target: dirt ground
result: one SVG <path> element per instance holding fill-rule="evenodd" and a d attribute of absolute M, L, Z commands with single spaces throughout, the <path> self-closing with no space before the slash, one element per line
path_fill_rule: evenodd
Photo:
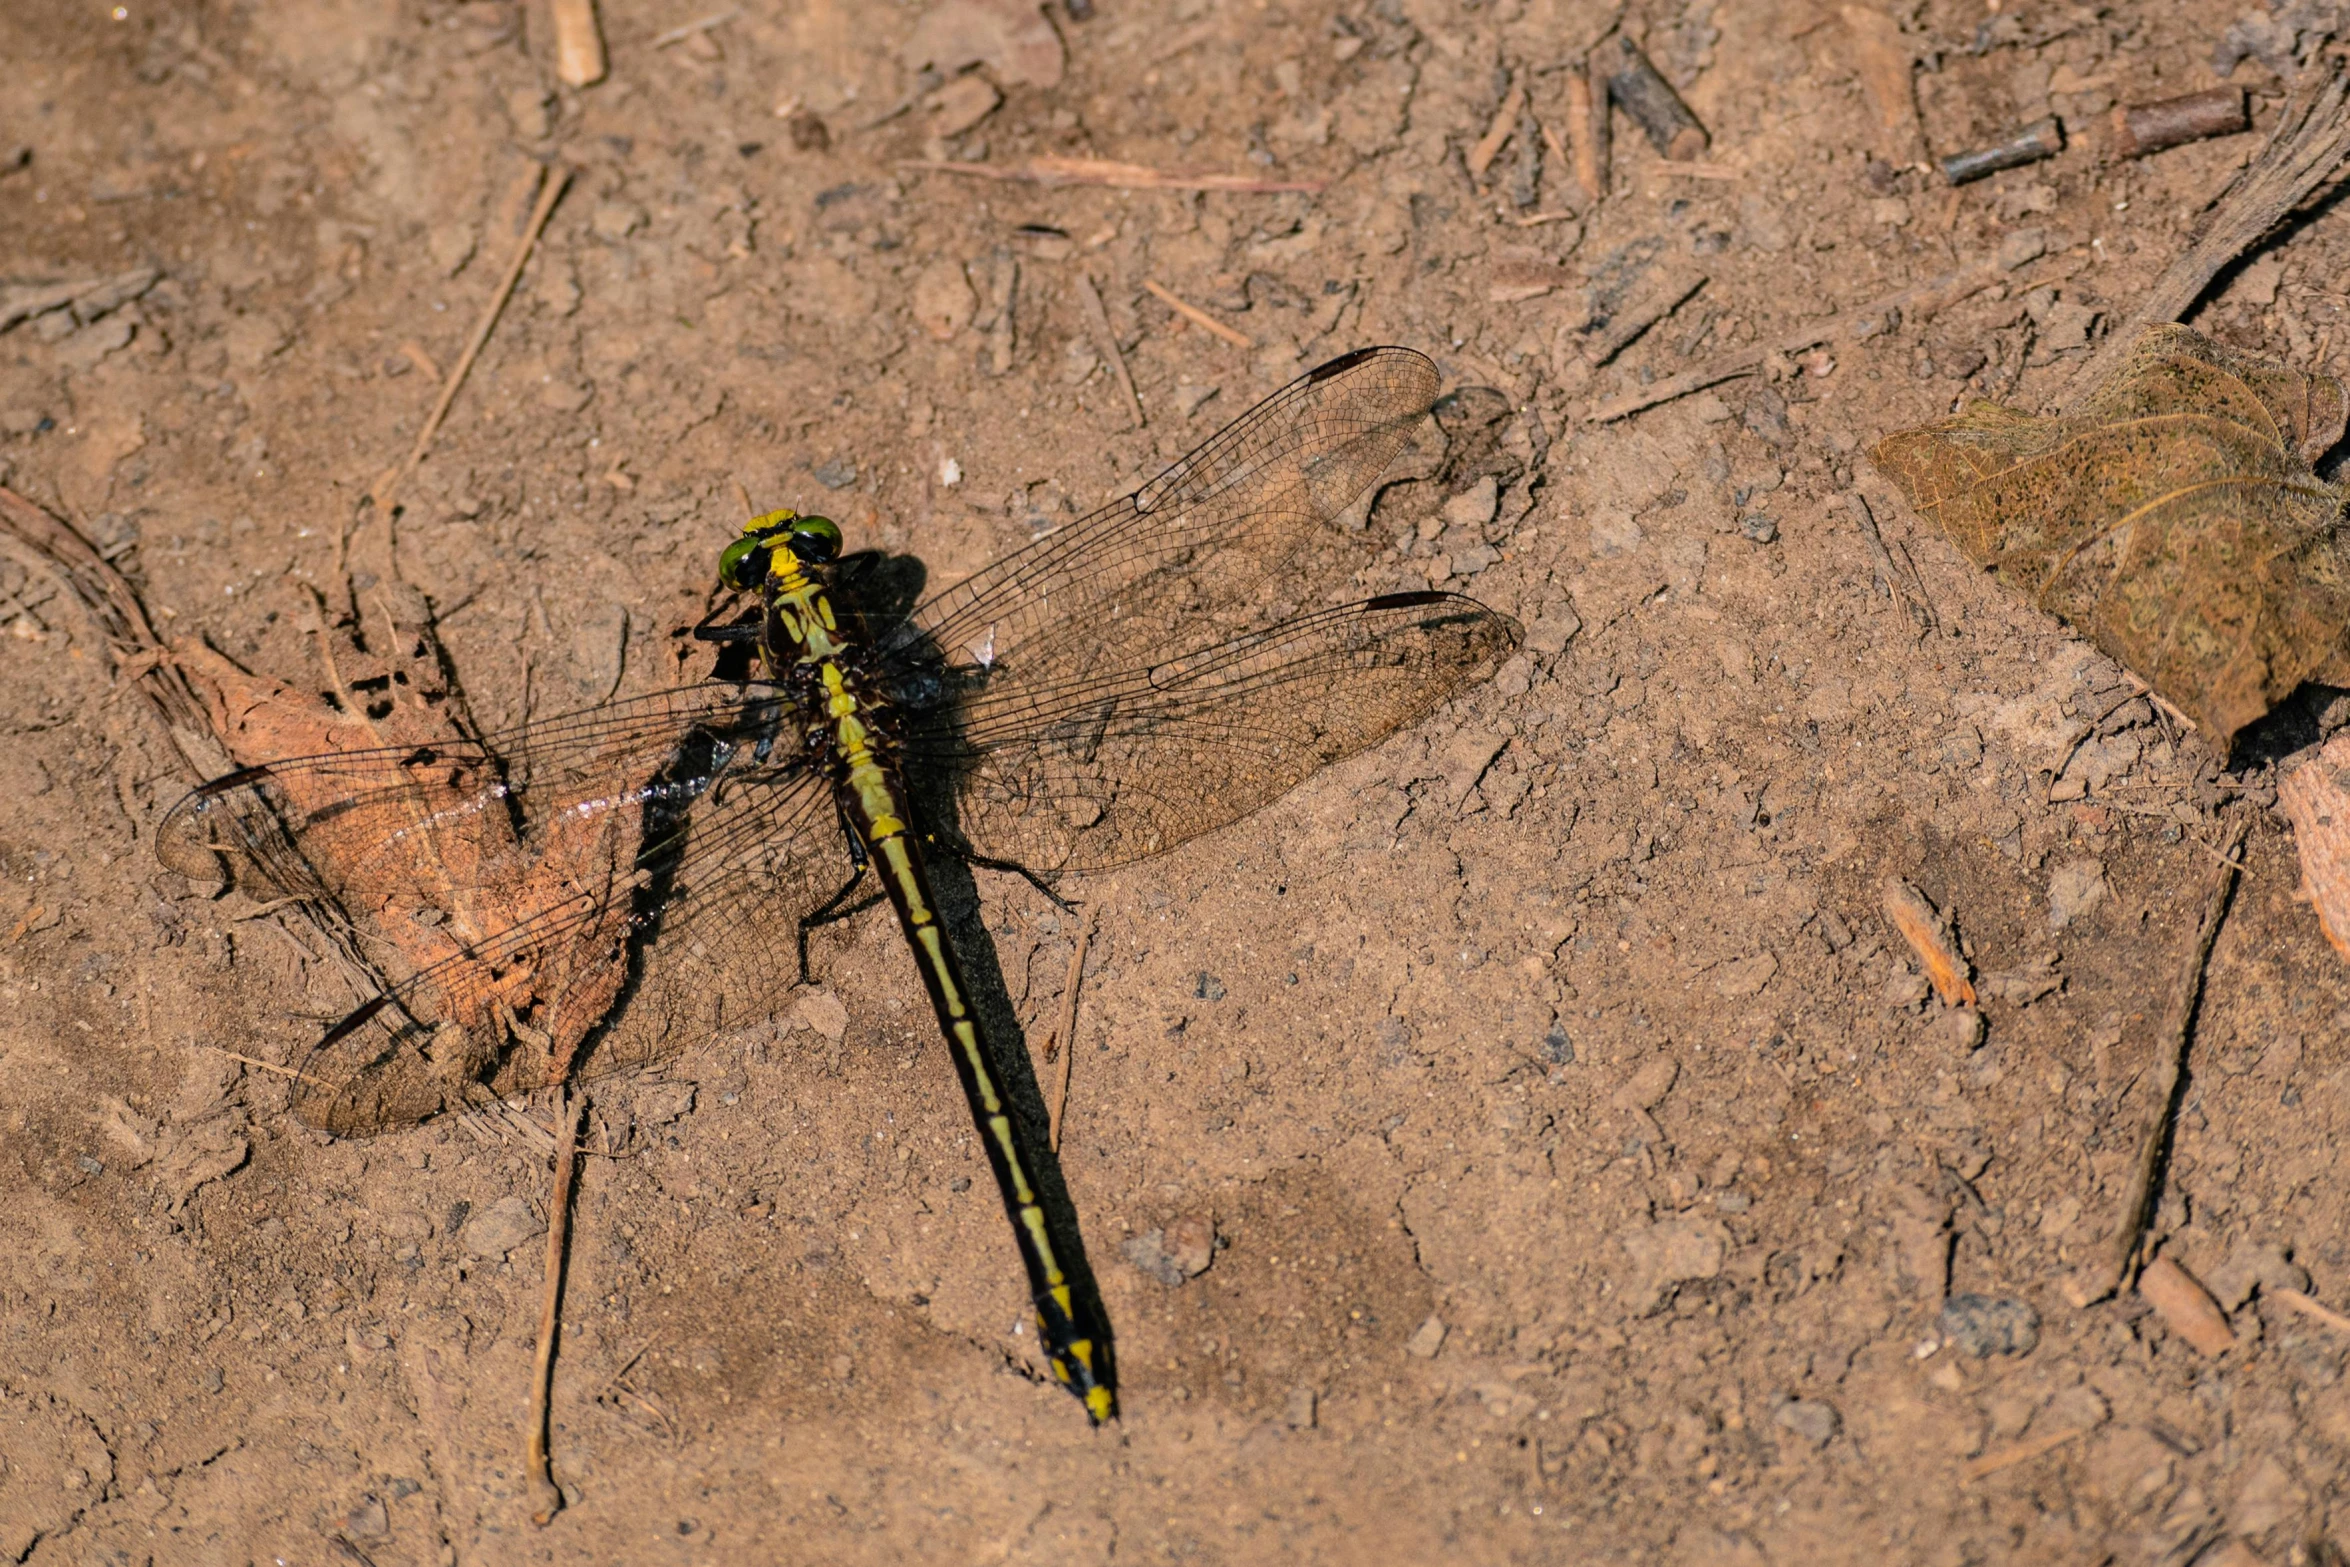
<path fill-rule="evenodd" d="M 1625 19 L 1712 133 L 1701 164 L 1676 170 L 1619 114 L 1611 189 L 1591 205 L 1533 127 L 1563 124 L 1567 71 L 1616 13 L 1572 0 L 1106 0 L 952 82 L 907 56 L 923 4 L 603 5 L 611 78 L 558 89 L 544 15 L 502 0 L 90 2 L 0 14 L 0 271 L 7 281 L 159 274 L 0 334 L 0 467 L 8 484 L 77 524 L 134 580 L 164 629 L 287 680 L 311 679 L 313 598 L 400 577 L 425 592 L 477 717 L 498 726 L 660 683 L 748 500 L 836 514 L 856 546 L 914 553 L 942 583 L 1140 480 L 1303 367 L 1362 344 L 1406 343 L 1509 406 L 1481 481 L 1384 510 L 1389 581 L 1456 586 L 1522 619 L 1530 646 L 1496 681 L 1241 825 L 1075 891 L 1093 917 L 1062 1166 L 1118 1340 L 1124 1418 L 1098 1431 L 1040 1373 L 1011 1242 L 901 939 L 878 911 L 818 941 L 819 987 L 771 1025 L 603 1085 L 577 1210 L 553 1454 L 571 1506 L 534 1530 L 520 1468 L 548 1189 L 545 1104 L 338 1142 L 293 1121 L 280 1063 L 351 1002 L 296 914 L 198 896 L 155 866 L 154 824 L 192 780 L 58 582 L 18 553 L 0 569 L 0 1551 L 40 1563 L 1133 1561 L 2326 1562 L 2350 1536 L 2350 1338 L 2280 1299 L 2350 1300 L 2350 982 L 2302 903 L 2273 768 L 2350 716 L 2315 691 L 2258 731 L 2232 768 L 1896 503 L 1863 448 L 1979 392 L 2039 404 L 2163 263 L 2256 134 L 2109 164 L 2086 132 L 2107 107 L 2214 84 L 2214 45 L 2254 0 L 1907 0 L 1927 145 L 1962 151 L 2053 111 L 2080 133 L 2062 156 L 1960 188 L 1880 165 L 1847 26 L 1829 0 L 1654 0 Z M 2217 947 L 2156 1234 L 2233 1312 L 2235 1348 L 2199 1354 L 2135 1293 L 2079 1310 L 2062 1286 L 2112 1224 L 2160 1027 L 2200 920 L 2225 810 L 2253 814 L 2247 874 Z M 2350 218 L 2327 206 L 2222 281 L 2192 321 L 2225 342 L 2309 367 L 2339 348 Z M 2026 256 L 2000 288 L 1607 426 L 1592 402 L 1984 255 Z M 1073 924 L 1015 878 L 980 875 L 987 933 L 1040 1064 L 1073 952 Z M 516 248 L 540 161 L 577 171 L 389 531 L 361 497 L 406 454 Z M 1044 188 L 906 167 L 1050 154 L 1326 183 L 1319 193 Z M 1953 910 L 1977 968 L 1985 1032 L 1931 998 L 1881 909 L 1888 874 Z M 1591 315 L 1664 266 L 1704 272 L 1702 289 L 1600 369 L 1585 360 Z M 1516 80 L 1533 112 L 1480 178 L 1466 162 Z M 1136 429 L 1080 282 L 1096 284 L 1148 422 Z M 2257 56 L 2236 70 L 2265 126 L 2283 87 Z M 1242 333 L 1248 349 L 1180 321 L 1149 280 Z M 1872 496 L 1892 556 L 1880 564 L 1843 497 Z"/>

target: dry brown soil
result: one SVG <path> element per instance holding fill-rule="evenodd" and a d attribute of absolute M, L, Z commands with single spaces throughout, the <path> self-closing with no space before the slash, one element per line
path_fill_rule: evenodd
<path fill-rule="evenodd" d="M 137 299 L 21 320 L 0 337 L 0 470 L 110 550 L 167 628 L 284 679 L 312 680 L 311 598 L 400 576 L 425 591 L 478 716 L 505 724 L 659 681 L 744 504 L 816 506 L 946 581 L 1141 479 L 1307 364 L 1392 341 L 1507 399 L 1485 493 L 1397 492 L 1388 578 L 1459 585 L 1538 632 L 1503 677 L 1244 824 L 1077 891 L 1095 918 L 1062 1164 L 1120 1345 L 1125 1418 L 1099 1431 L 1039 1375 L 1011 1245 L 909 961 L 878 911 L 817 942 L 820 990 L 750 1038 L 690 1042 L 663 1072 L 606 1082 L 579 1198 L 554 1450 L 572 1505 L 544 1531 L 526 1522 L 519 1437 L 542 1267 L 546 1106 L 331 1142 L 290 1118 L 279 1063 L 351 999 L 296 912 L 200 898 L 156 869 L 152 832 L 189 777 L 56 580 L 10 553 L 0 579 L 0 1550 L 44 1562 L 2317 1561 L 2350 1533 L 2350 1341 L 2277 1294 L 2350 1299 L 2350 986 L 2303 905 L 2270 769 L 2343 716 L 2318 692 L 2257 733 L 2235 772 L 1892 502 L 1862 449 L 1979 391 L 2037 404 L 2155 271 L 2256 136 L 2109 166 L 2091 144 L 1962 189 L 1868 165 L 1872 122 L 1833 3 L 1655 0 L 1629 19 L 1713 133 L 1702 167 L 1674 170 L 1619 116 L 1612 188 L 1590 211 L 1547 149 L 1465 169 L 1515 71 L 1555 129 L 1570 63 L 1612 17 L 1572 0 L 1107 0 L 1058 28 L 1068 70 L 948 136 L 989 94 L 918 77 L 901 55 L 920 5 L 606 3 L 611 79 L 559 91 L 542 14 L 501 0 L 79 0 L 0 15 L 0 269 L 10 282 L 161 270 Z M 2199 85 L 2240 0 L 1909 0 L 1926 139 L 1939 152 Z M 2156 1232 L 2233 1306 L 2236 1348 L 2200 1355 L 2134 1295 L 2076 1310 L 2060 1287 L 2105 1230 L 2227 808 L 2255 813 L 2245 885 L 2220 939 Z M 2031 228 L 2043 253 L 1965 304 L 1607 427 L 1583 411 L 1613 393 L 1985 254 Z M 2339 349 L 2350 219 L 2324 208 L 2219 286 L 2194 320 L 2228 342 L 2306 366 Z M 578 171 L 390 534 L 360 498 L 408 448 L 515 247 L 535 159 Z M 904 168 L 924 156 L 1008 163 L 1044 153 L 1328 182 L 1319 194 L 1044 189 Z M 1073 926 L 1017 879 L 981 874 L 987 931 L 1037 1057 L 1059 1013 Z M 1985 1037 L 1931 999 L 1880 909 L 1887 874 L 1954 910 L 1978 972 Z M 1668 263 L 1709 281 L 1607 367 L 1583 362 L 1589 302 Z M 1082 307 L 1094 279 L 1149 420 L 1135 429 Z M 1141 1266 L 1206 1221 L 1218 1248 L 1197 1277 Z M 1149 279 L 1234 326 L 1251 350 L 1178 323 Z M 2021 1318 L 2037 1330 L 1979 1357 L 1955 1327 Z M 1890 577 L 1840 497 L 1876 496 Z M 2243 65 L 2265 124 L 2279 79 Z"/>

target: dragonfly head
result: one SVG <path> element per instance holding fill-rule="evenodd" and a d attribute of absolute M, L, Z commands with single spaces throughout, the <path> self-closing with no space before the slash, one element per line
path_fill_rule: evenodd
<path fill-rule="evenodd" d="M 720 580 L 727 588 L 746 591 L 757 588 L 767 579 L 778 549 L 786 552 L 802 567 L 827 564 L 838 558 L 843 540 L 838 525 L 827 517 L 798 514 L 787 509 L 764 514 L 745 524 L 742 536 L 725 547 L 719 563 Z"/>

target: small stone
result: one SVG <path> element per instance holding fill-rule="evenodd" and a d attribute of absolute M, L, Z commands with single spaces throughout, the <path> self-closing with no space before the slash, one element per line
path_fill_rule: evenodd
<path fill-rule="evenodd" d="M 1739 525 L 1740 532 L 1748 539 L 1759 544 L 1769 544 L 1775 542 L 1779 536 L 1779 530 L 1775 521 L 1766 514 L 1751 514 L 1741 518 Z"/>
<path fill-rule="evenodd" d="M 1728 422 L 1735 417 L 1732 409 L 1717 395 L 1711 392 L 1707 392 L 1690 399 L 1690 407 L 1696 418 L 1702 423 L 1716 424 Z"/>
<path fill-rule="evenodd" d="M 551 129 L 548 94 L 537 85 L 511 89 L 505 96 L 505 107 L 517 136 L 525 140 L 535 141 L 545 138 Z"/>
<path fill-rule="evenodd" d="M 1986 1036 L 1986 1025 L 1981 1013 L 1971 1008 L 1962 1007 L 1944 1011 L 1933 1020 L 1930 1030 L 1942 1047 L 1951 1053 L 1961 1055 L 1972 1052 L 1982 1044 Z"/>
<path fill-rule="evenodd" d="M 1435 1358 L 1441 1350 L 1448 1333 L 1448 1328 L 1438 1315 L 1431 1314 L 1407 1340 L 1404 1346 L 1406 1353 L 1416 1358 L 1427 1360 Z"/>
<path fill-rule="evenodd" d="M 1670 1292 L 1683 1283 L 1714 1278 L 1720 1274 L 1728 1251 L 1728 1231 L 1717 1221 L 1683 1217 L 1635 1227 L 1618 1237 L 1629 1264 L 1625 1280 L 1617 1295 L 1620 1304 L 1629 1315 L 1644 1315 L 1656 1309 Z"/>
<path fill-rule="evenodd" d="M 845 1354 L 839 1354 L 830 1358 L 828 1368 L 834 1380 L 845 1383 L 852 1379 L 855 1367 L 853 1358 Z"/>
<path fill-rule="evenodd" d="M 460 1233 L 460 1243 L 468 1254 L 487 1261 L 503 1260 L 509 1253 L 544 1231 L 544 1226 L 525 1199 L 510 1194 L 471 1216 Z"/>
<path fill-rule="evenodd" d="M 836 491 L 850 487 L 857 481 L 859 469 L 853 461 L 844 457 L 835 457 L 814 468 L 811 473 L 825 488 Z"/>
<path fill-rule="evenodd" d="M 978 125 L 1002 102 L 1001 95 L 985 76 L 974 72 L 959 76 L 943 85 L 929 96 L 928 109 L 932 117 L 931 129 L 935 135 L 948 138 L 959 136 Z"/>
<path fill-rule="evenodd" d="M 428 253 L 437 274 L 444 277 L 455 276 L 471 260 L 477 245 L 477 237 L 471 224 L 451 223 L 438 226 L 430 232 L 427 242 Z"/>
<path fill-rule="evenodd" d="M 1724 998 L 1741 999 L 1759 994 L 1776 975 L 1778 967 L 1777 959 L 1772 953 L 1764 952 L 1745 958 L 1732 960 L 1720 965 L 1715 974 L 1715 988 Z"/>
<path fill-rule="evenodd" d="M 380 1539 L 391 1533 L 387 1512 L 381 1499 L 371 1494 L 364 1497 L 345 1514 L 342 1525 L 345 1532 L 362 1539 Z"/>
<path fill-rule="evenodd" d="M 1201 406 L 1219 394 L 1221 387 L 1179 381 L 1175 389 L 1174 399 L 1179 414 L 1187 420 L 1195 416 Z"/>
<path fill-rule="evenodd" d="M 1841 1425 L 1840 1415 L 1834 1406 L 1823 1401 L 1797 1399 L 1781 1405 L 1773 1415 L 1774 1423 L 1790 1431 L 1816 1448 L 1823 1447 L 1837 1435 Z"/>
<path fill-rule="evenodd" d="M 2231 1313 L 2241 1308 L 2257 1290 L 2291 1289 L 2306 1292 L 2310 1286 L 2310 1275 L 2288 1259 L 2282 1247 L 2275 1244 L 2248 1239 L 2239 1242 L 2202 1282 L 2222 1309 Z"/>
<path fill-rule="evenodd" d="M 1583 624 L 1571 605 L 1561 602 L 1547 607 L 1538 613 L 1527 633 L 1526 647 L 1529 652 L 1544 656 L 1556 656 L 1579 632 Z"/>
<path fill-rule="evenodd" d="M 1657 1056 L 1642 1065 L 1615 1093 L 1612 1100 L 1619 1109 L 1647 1111 L 1662 1102 L 1677 1080 L 1680 1070 L 1677 1060 L 1670 1056 Z"/>
<path fill-rule="evenodd" d="M 1498 506 L 1499 488 L 1497 478 L 1487 474 L 1468 489 L 1453 496 L 1444 502 L 1442 509 L 1443 518 L 1449 527 L 1472 530 L 1481 529 L 1493 520 Z"/>
<path fill-rule="evenodd" d="M 826 1040 L 837 1042 L 844 1036 L 849 1014 L 844 1004 L 827 989 L 814 989 L 803 996 L 796 1005 L 795 1011 L 798 1021 Z"/>
<path fill-rule="evenodd" d="M 1945 1303 L 1937 1322 L 1942 1339 L 1978 1359 L 1999 1355 L 2028 1355 L 2038 1344 L 2039 1320 L 2036 1310 L 2028 1302 L 2012 1298 L 1995 1298 L 1971 1291 L 1951 1296 Z"/>
<path fill-rule="evenodd" d="M 1186 1280 L 1207 1271 L 1213 1261 L 1217 1238 L 1212 1220 L 1205 1215 L 1187 1215 L 1172 1222 L 1165 1228 L 1163 1246 L 1167 1258 Z"/>
<path fill-rule="evenodd" d="M 1604 558 L 1630 553 L 1638 548 L 1644 538 L 1644 532 L 1631 512 L 1618 508 L 1605 508 L 1593 514 L 1589 523 L 1590 550 L 1593 557 Z"/>
<path fill-rule="evenodd" d="M 646 224 L 649 219 L 644 209 L 634 203 L 623 200 L 608 200 L 598 204 L 591 215 L 590 228 L 594 235 L 609 242 L 620 241 Z"/>
<path fill-rule="evenodd" d="M 695 1108 L 697 1085 L 689 1082 L 656 1082 L 639 1085 L 635 1099 L 635 1116 L 638 1124 L 648 1128 L 672 1124 L 691 1112 Z"/>
<path fill-rule="evenodd" d="M 1284 1414 L 1285 1423 L 1292 1429 L 1304 1430 L 1316 1427 L 1318 1411 L 1318 1393 L 1310 1387 L 1292 1388 L 1286 1399 Z"/>
<path fill-rule="evenodd" d="M 916 324 L 935 341 L 948 341 L 971 321 L 977 302 L 962 264 L 951 260 L 939 260 L 928 265 L 918 274 L 912 287 L 911 302 Z"/>
<path fill-rule="evenodd" d="M 2090 912 L 2106 897 L 2108 887 L 2102 863 L 2089 859 L 2078 859 L 2062 863 L 2051 875 L 2048 893 L 2049 912 L 2048 923 L 2052 929 L 2061 929 Z"/>

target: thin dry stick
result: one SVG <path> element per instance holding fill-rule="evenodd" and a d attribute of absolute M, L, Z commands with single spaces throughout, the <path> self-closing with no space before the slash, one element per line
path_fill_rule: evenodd
<path fill-rule="evenodd" d="M 389 516 L 397 488 L 423 460 L 481 350 L 487 342 L 557 202 L 572 176 L 568 168 L 557 166 L 545 170 L 538 199 L 508 269 L 483 312 L 468 343 L 448 377 L 406 460 L 373 490 L 376 504 Z"/>
<path fill-rule="evenodd" d="M 2313 87 L 2290 98 L 2261 153 L 2210 203 L 2211 217 L 2199 236 L 2142 295 L 2138 305 L 2076 372 L 2067 385 L 2066 402 L 2075 402 L 2113 373 L 2146 326 L 2180 320 L 2220 272 L 2261 241 L 2350 157 L 2350 70 L 2338 62 Z"/>
<path fill-rule="evenodd" d="M 249 1067 L 285 1077 L 291 1080 L 324 1086 L 324 1080 L 282 1065 L 255 1058 L 215 1045 L 205 1045 L 205 1049 Z"/>
<path fill-rule="evenodd" d="M 1837 316 L 1814 321 L 1781 336 L 1741 348 L 1690 371 L 1658 381 L 1595 407 L 1588 416 L 1593 423 L 1606 423 L 1757 370 L 1773 353 L 1794 354 L 1826 342 L 1849 337 L 1858 323 L 1884 318 L 1891 310 L 1927 315 L 1994 284 L 2004 269 L 1996 259 L 1985 258 L 1921 284 L 1884 295 Z"/>
<path fill-rule="evenodd" d="M 1471 176 L 1482 178 L 1517 127 L 1521 111 L 1526 101 L 1526 93 L 1522 81 L 1513 83 L 1502 100 L 1487 130 L 1467 155 L 1466 164 Z"/>
<path fill-rule="evenodd" d="M 1971 1482 L 2045 1453 L 2085 1435 L 2092 1428 L 2088 1426 L 2070 1426 L 2040 1435 L 1981 1456 L 1967 1463 L 1961 1472 L 1964 1481 Z"/>
<path fill-rule="evenodd" d="M 705 16 L 671 28 L 653 37 L 649 46 L 656 50 L 664 49 L 722 25 L 742 15 L 738 7 L 723 12 Z"/>
<path fill-rule="evenodd" d="M 549 0 L 557 57 L 557 77 L 567 85 L 581 88 L 602 80 L 607 70 L 606 54 L 593 0 Z"/>
<path fill-rule="evenodd" d="M 1146 166 L 1100 159 L 1041 156 L 1013 165 L 922 159 L 900 161 L 899 167 L 1044 186 L 1087 185 L 1118 188 L 1223 191 L 1239 193 L 1319 193 L 1327 182 L 1266 180 L 1244 175 L 1155 170 Z"/>
<path fill-rule="evenodd" d="M 1075 1047 L 1075 1028 L 1083 966 L 1093 932 L 1093 919 L 1089 912 L 1082 924 L 1065 983 L 1064 1006 L 1059 1034 L 1061 1045 L 1060 1067 L 1055 1100 L 1051 1108 L 1048 1124 L 1048 1146 L 1053 1153 L 1059 1153 L 1063 1123 L 1070 1088 Z"/>
<path fill-rule="evenodd" d="M 2249 817 L 2238 817 L 2224 844 L 2222 865 L 2210 891 L 2196 941 L 2165 1020 L 2156 1062 L 2155 1101 L 2141 1134 L 2122 1211 L 2102 1256 L 2077 1274 L 2072 1298 L 2082 1307 L 2112 1296 L 2130 1274 L 2152 1215 L 2159 1174 L 2179 1104 L 2186 1063 L 2210 957 L 2231 902 L 2241 869 L 2240 851 L 2250 825 Z"/>
<path fill-rule="evenodd" d="M 2296 1311 L 2316 1321 L 2343 1333 L 2350 1334 L 2350 1317 L 2331 1310 L 2301 1291 L 2289 1288 L 2277 1288 L 2268 1292 L 2275 1298 Z"/>
<path fill-rule="evenodd" d="M 590 1101 L 585 1093 L 570 1101 L 567 1089 L 558 1088 L 557 1123 L 559 1129 L 549 1216 L 544 1285 L 527 1442 L 527 1477 L 538 1497 L 532 1521 L 543 1528 L 563 1508 L 564 1498 L 551 1473 L 550 1453 L 552 1372 L 559 1338 L 559 1321 L 579 1140 Z"/>
<path fill-rule="evenodd" d="M 1147 425 L 1145 413 L 1097 288 L 1088 274 L 1081 270 L 1077 275 L 1079 297 L 1091 328 L 1108 357 L 1116 378 L 1125 393 L 1138 428 Z"/>
<path fill-rule="evenodd" d="M 1253 349 L 1255 345 L 1252 340 L 1183 300 L 1153 280 L 1145 280 L 1144 289 L 1165 303 L 1184 319 L 1231 344 L 1242 349 Z"/>

